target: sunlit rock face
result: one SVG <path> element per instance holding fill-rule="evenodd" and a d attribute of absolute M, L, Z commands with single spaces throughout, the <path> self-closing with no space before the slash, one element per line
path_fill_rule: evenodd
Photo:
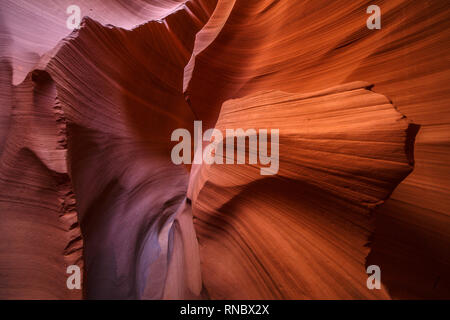
<path fill-rule="evenodd" d="M 450 7 L 446 1 L 374 1 L 381 9 L 381 30 L 367 29 L 367 1 L 187 0 L 77 1 L 83 18 L 79 27 L 72 31 L 67 26 L 69 1 L 3 1 L 0 13 L 0 299 L 361 299 L 450 298 L 450 196 L 450 143 L 449 80 Z M 279 163 L 274 175 L 261 175 L 263 164 L 174 164 L 171 157 L 173 130 L 186 127 L 194 137 L 194 120 L 202 121 L 203 130 L 254 129 L 259 139 L 261 130 L 279 129 Z M 73 264 L 82 269 L 82 289 L 68 290 L 66 269 Z M 368 290 L 366 269 L 370 264 L 381 267 L 381 289 Z"/>

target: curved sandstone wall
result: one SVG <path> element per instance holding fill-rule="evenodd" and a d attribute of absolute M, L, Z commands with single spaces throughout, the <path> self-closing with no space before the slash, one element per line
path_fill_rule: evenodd
<path fill-rule="evenodd" d="M 373 1 L 183 0 L 77 1 L 83 17 L 80 27 L 72 31 L 66 27 L 68 0 L 47 1 L 3 0 L 0 13 L 0 299 L 381 299 L 450 297 L 450 204 L 449 149 L 450 143 L 449 80 L 450 7 L 446 1 Z M 193 120 L 202 121 L 203 129 L 279 129 L 279 168 L 275 175 L 260 175 L 261 164 L 173 164 L 171 133 L 179 127 L 194 132 Z M 83 272 L 82 290 L 68 290 L 66 268 L 77 264 Z M 373 3 L 381 8 L 381 30 L 368 30 L 366 8 Z M 381 290 L 368 290 L 366 268 L 371 264 L 381 267 Z"/>

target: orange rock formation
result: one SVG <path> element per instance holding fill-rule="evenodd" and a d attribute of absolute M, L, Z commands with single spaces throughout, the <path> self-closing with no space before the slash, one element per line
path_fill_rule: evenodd
<path fill-rule="evenodd" d="M 85 298 L 160 299 L 379 299 L 450 297 L 450 170 L 450 93 L 446 85 L 450 80 L 450 7 L 447 1 L 385 1 L 173 0 L 77 1 L 84 18 L 79 29 L 70 32 L 66 26 L 68 0 L 52 1 L 2 0 L 0 16 L 0 298 L 77 299 Z M 278 174 L 262 177 L 259 165 L 174 165 L 171 160 L 171 134 L 177 127 L 192 130 L 193 120 L 202 120 L 205 127 L 219 129 L 278 128 L 280 133 Z M 75 264 L 83 269 L 83 290 L 68 290 L 66 268 Z M 366 8 L 373 3 L 382 8 L 381 30 L 368 30 Z M 368 290 L 366 266 L 381 266 L 382 290 Z"/>

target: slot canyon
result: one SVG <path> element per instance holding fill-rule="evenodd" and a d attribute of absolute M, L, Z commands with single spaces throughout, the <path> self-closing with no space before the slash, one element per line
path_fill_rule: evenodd
<path fill-rule="evenodd" d="M 346 299 L 450 299 L 450 6 L 448 1 L 380 0 L 331 1 L 319 0 L 0 0 L 0 299 L 229 299 Z M 173 130 L 184 127 L 194 136 L 194 121 L 202 121 L 203 130 L 279 129 L 277 172 L 262 176 L 260 163 L 227 164 L 209 163 L 175 164 L 171 158 Z M 68 266 L 79 266 L 82 277 L 81 290 L 71 290 L 66 286 Z M 367 286 L 367 266 L 378 265 L 381 271 L 381 289 L 371 290 Z M 370 4 L 381 7 L 381 29 L 369 29 L 366 24 Z M 79 26 L 70 31 L 68 6 L 76 5 L 82 13 Z"/>

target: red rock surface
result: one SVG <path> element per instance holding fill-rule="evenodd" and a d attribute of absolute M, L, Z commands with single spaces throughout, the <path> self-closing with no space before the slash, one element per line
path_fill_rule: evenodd
<path fill-rule="evenodd" d="M 68 1 L 2 1 L 0 13 L 0 298 L 77 299 L 88 298 L 164 299 L 201 298 L 224 299 L 349 299 L 450 298 L 450 231 L 450 152 L 449 71 L 450 11 L 447 1 L 372 1 L 182 0 L 82 1 L 78 3 L 84 18 L 80 29 L 72 32 L 66 28 Z M 193 120 L 202 120 L 205 128 L 280 128 L 280 168 L 276 176 L 260 176 L 259 167 L 248 165 L 207 165 L 177 166 L 171 162 L 171 132 L 178 127 L 192 130 Z M 75 264 L 83 268 L 83 290 L 68 290 L 66 267 Z M 381 266 L 382 290 L 367 290 L 365 267 L 372 264 Z M 382 30 L 368 30 L 366 7 L 371 4 L 380 5 L 382 12 Z"/>

